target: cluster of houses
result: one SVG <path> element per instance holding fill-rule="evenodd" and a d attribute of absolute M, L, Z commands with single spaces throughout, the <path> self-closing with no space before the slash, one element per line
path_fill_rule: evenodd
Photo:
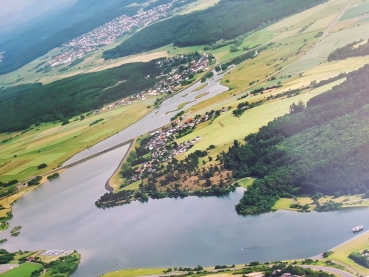
<path fill-rule="evenodd" d="M 170 72 L 164 73 L 157 77 L 160 81 L 152 88 L 146 91 L 144 91 L 136 95 L 125 98 L 114 103 L 104 107 L 100 109 L 96 109 L 93 113 L 98 114 L 105 111 L 109 111 L 114 109 L 119 106 L 130 105 L 138 101 L 142 101 L 146 99 L 151 96 L 157 96 L 161 94 L 169 94 L 174 92 L 178 86 L 180 86 L 182 81 L 187 80 L 191 77 L 191 74 L 195 74 L 203 70 L 208 70 L 207 66 L 209 62 L 209 56 L 206 52 L 201 55 L 200 54 L 192 55 L 179 55 L 172 58 L 168 58 L 157 62 L 157 67 L 163 69 L 163 72 L 167 70 L 164 69 L 170 68 Z M 180 63 L 185 60 L 189 60 L 185 63 Z"/>
<path fill-rule="evenodd" d="M 157 85 L 155 89 L 162 93 L 169 93 L 173 92 L 175 88 L 183 84 L 183 82 L 187 81 L 193 78 L 195 74 L 203 72 L 208 70 L 209 60 L 209 54 L 203 53 L 202 55 L 198 54 L 188 55 L 179 55 L 172 58 L 168 58 L 157 62 L 157 66 L 160 68 L 172 68 L 171 71 L 167 72 L 164 71 L 160 76 L 158 76 L 161 80 Z"/>
<path fill-rule="evenodd" d="M 194 118 L 186 118 L 186 116 L 177 119 L 170 124 L 150 134 L 150 140 L 144 145 L 139 146 L 144 147 L 150 151 L 152 159 L 150 162 L 145 162 L 136 169 L 132 177 L 128 182 L 128 183 L 140 180 L 144 173 L 152 173 L 156 171 L 160 163 L 170 160 L 176 156 L 186 152 L 197 142 L 202 138 L 198 136 L 191 140 L 180 143 L 177 140 L 178 136 L 180 135 L 181 131 L 189 127 L 194 129 L 196 125 L 215 118 L 224 112 L 228 110 L 228 108 L 223 108 L 220 110 L 208 112 L 202 116 L 198 115 Z M 176 142 L 176 146 L 172 148 L 167 146 L 171 142 Z"/>
<path fill-rule="evenodd" d="M 155 7 L 146 11 L 141 11 L 132 17 L 124 15 L 113 20 L 97 28 L 62 45 L 63 53 L 50 59 L 47 64 L 51 67 L 70 63 L 77 59 L 80 59 L 90 52 L 98 50 L 101 46 L 114 43 L 119 37 L 135 29 L 143 27 L 151 23 L 170 16 L 174 14 L 177 10 L 173 5 L 177 0 L 172 1 L 172 2 Z"/>

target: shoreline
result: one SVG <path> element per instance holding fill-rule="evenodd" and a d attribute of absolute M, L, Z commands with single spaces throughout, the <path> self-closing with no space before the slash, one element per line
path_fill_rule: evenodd
<path fill-rule="evenodd" d="M 134 144 L 136 140 L 136 138 L 134 139 L 132 139 L 125 144 L 126 146 L 129 142 L 130 145 L 122 159 L 118 165 L 116 169 L 109 179 L 106 181 L 105 185 L 105 189 L 110 192 L 114 192 L 114 187 L 110 184 L 111 180 L 114 176 L 119 170 L 124 162 L 131 151 Z"/>

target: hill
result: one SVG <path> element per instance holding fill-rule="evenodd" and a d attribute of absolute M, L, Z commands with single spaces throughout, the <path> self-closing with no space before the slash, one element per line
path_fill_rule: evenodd
<path fill-rule="evenodd" d="M 0 89 L 0 118 L 7 118 L 2 123 L 0 127 L 0 133 L 27 129 L 30 125 L 42 122 L 51 122 L 57 120 L 63 120 L 90 110 L 95 109 L 103 105 L 131 95 L 136 94 L 151 87 L 159 81 L 155 78 L 161 73 L 159 69 L 156 65 L 157 60 L 145 63 L 133 63 L 99 72 L 78 75 L 71 77 L 45 85 L 40 83 L 21 85 L 4 89 Z"/>
<path fill-rule="evenodd" d="M 252 134 L 245 138 L 246 144 L 242 144 L 236 141 L 227 153 L 223 152 L 219 158 L 225 169 L 233 171 L 233 177 L 238 178 L 250 176 L 259 178 L 248 189 L 239 203 L 236 207 L 237 212 L 241 214 L 259 213 L 269 211 L 279 197 L 291 197 L 297 193 L 306 193 L 312 195 L 318 193 L 334 195 L 338 196 L 344 193 L 351 193 L 366 192 L 369 187 L 369 162 L 366 158 L 369 154 L 368 126 L 369 104 L 368 80 L 369 64 L 362 68 L 349 74 L 346 81 L 327 92 L 314 97 L 308 101 L 306 109 L 302 103 L 292 105 L 290 109 L 291 113 L 275 120 L 260 129 L 258 133 Z"/>
<path fill-rule="evenodd" d="M 59 46 L 69 40 L 85 33 L 97 27 L 102 25 L 111 20 L 122 15 L 134 15 L 140 7 L 138 6 L 125 7 L 135 2 L 141 3 L 143 1 L 123 0 L 94 1 L 92 0 L 79 0 L 75 5 L 55 17 L 49 18 L 24 31 L 17 36 L 5 42 L 0 45 L 0 52 L 4 52 L 3 59 L 0 63 L 0 74 L 8 73 L 20 68 L 35 59 L 47 53 L 52 49 Z"/>
<path fill-rule="evenodd" d="M 184 15 L 174 17 L 147 27 L 131 37 L 115 48 L 104 52 L 104 58 L 109 59 L 116 58 L 151 50 L 173 43 L 176 46 L 189 46 L 210 44 L 218 41 L 222 39 L 232 39 L 266 25 L 279 20 L 284 17 L 297 13 L 316 5 L 327 1 L 324 0 L 248 0 L 222 0 L 215 6 L 202 11 L 199 11 Z"/>

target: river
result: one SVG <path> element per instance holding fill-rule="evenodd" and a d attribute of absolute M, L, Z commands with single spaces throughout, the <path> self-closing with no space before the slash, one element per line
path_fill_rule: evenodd
<path fill-rule="evenodd" d="M 10 221 L 11 227 L 22 226 L 21 233 L 17 238 L 11 237 L 8 230 L 2 233 L 2 237 L 9 240 L 2 246 L 12 251 L 21 250 L 55 249 L 78 250 L 82 255 L 81 264 L 72 277 L 89 277 L 124 268 L 159 267 L 170 267 L 243 263 L 259 260 L 264 261 L 310 257 L 333 247 L 354 236 L 350 231 L 352 227 L 361 224 L 369 227 L 368 209 L 350 209 L 328 213 L 302 213 L 282 211 L 254 216 L 238 216 L 234 207 L 242 196 L 243 189 L 239 188 L 228 196 L 216 197 L 151 200 L 147 203 L 134 202 L 129 205 L 103 210 L 95 207 L 94 203 L 105 191 L 104 185 L 128 149 L 127 145 L 67 169 L 59 178 L 45 184 L 29 193 L 15 203 L 13 207 L 14 218 Z M 79 159 L 153 129 L 167 123 L 173 114 L 165 115 L 165 112 L 176 108 L 179 104 L 189 100 L 181 96 L 187 93 L 192 97 L 213 87 L 212 95 L 225 89 L 214 81 L 205 90 L 194 93 L 185 91 L 166 101 L 158 113 L 154 112 L 129 128 L 73 158 Z"/>

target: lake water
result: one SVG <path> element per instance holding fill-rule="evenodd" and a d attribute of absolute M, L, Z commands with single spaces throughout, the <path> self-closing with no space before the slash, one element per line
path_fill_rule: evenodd
<path fill-rule="evenodd" d="M 124 268 L 150 267 L 209 266 L 219 264 L 237 264 L 255 261 L 266 261 L 309 257 L 318 254 L 335 246 L 354 236 L 350 229 L 360 224 L 369 226 L 369 209 L 352 209 L 328 213 L 302 213 L 283 211 L 254 216 L 238 216 L 234 208 L 242 196 L 243 189 L 239 188 L 228 196 L 220 197 L 151 200 L 147 203 L 136 202 L 124 206 L 103 210 L 95 208 L 94 202 L 105 192 L 104 184 L 111 175 L 129 147 L 125 146 L 68 169 L 59 178 L 47 183 L 31 192 L 17 202 L 13 207 L 14 218 L 10 222 L 12 227 L 23 226 L 19 237 L 11 237 L 8 230 L 2 233 L 2 237 L 9 240 L 2 246 L 12 251 L 21 250 L 55 249 L 78 250 L 82 255 L 82 262 L 72 277 L 89 277 Z M 178 105 L 206 91 L 212 92 L 201 100 L 226 90 L 214 80 L 207 87 L 195 93 L 190 92 L 193 88 L 183 92 L 166 101 L 158 113 L 154 112 L 126 130 L 75 156 L 72 161 L 92 154 L 166 124 L 173 114 L 165 115 L 165 112 L 175 109 Z M 188 92 L 189 96 L 181 97 Z"/>
<path fill-rule="evenodd" d="M 129 205 L 103 210 L 95 208 L 94 202 L 105 192 L 104 184 L 128 147 L 123 147 L 69 169 L 58 178 L 29 193 L 14 205 L 14 217 L 11 221 L 11 226 L 23 226 L 19 237 L 14 238 L 9 235 L 9 231 L 3 232 L 8 241 L 4 246 L 9 250 L 66 249 L 76 249 L 82 253 L 82 263 L 72 277 L 88 277 L 123 268 L 193 266 L 201 265 L 206 266 L 221 264 L 244 263 L 256 260 L 264 261 L 310 257 L 333 247 L 354 236 L 350 230 L 357 225 L 369 226 L 368 209 L 353 209 L 327 213 L 302 213 L 283 211 L 254 216 L 240 216 L 236 214 L 234 207 L 242 196 L 244 189 L 238 188 L 236 192 L 221 198 L 216 197 L 151 200 L 147 203 L 134 202 Z"/>

